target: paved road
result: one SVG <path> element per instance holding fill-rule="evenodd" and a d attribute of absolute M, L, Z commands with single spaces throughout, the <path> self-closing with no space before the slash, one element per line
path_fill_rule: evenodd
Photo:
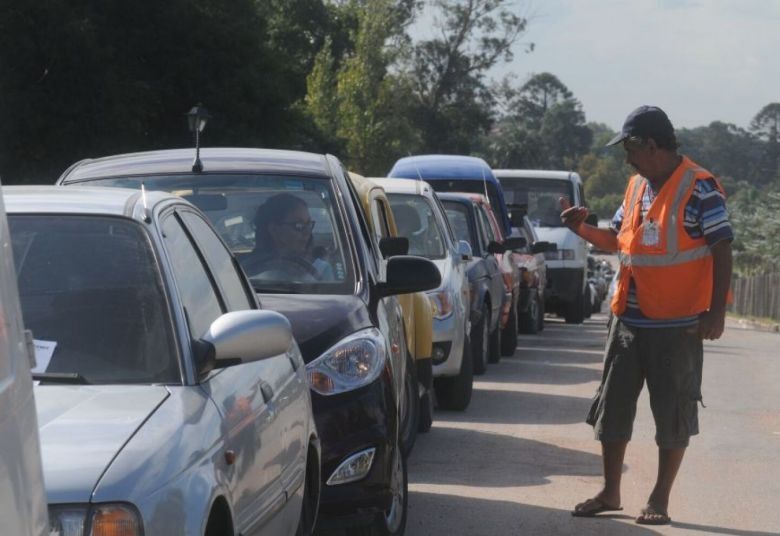
<path fill-rule="evenodd" d="M 601 482 L 599 446 L 583 419 L 600 378 L 602 354 L 606 333 L 604 315 L 598 315 L 576 327 L 548 317 L 547 329 L 539 336 L 522 336 L 514 357 L 503 359 L 476 382 L 472 405 L 465 413 L 438 413 L 431 433 L 420 436 L 409 461 L 410 489 L 407 536 L 553 535 L 598 535 L 702 534 L 757 535 L 780 534 L 780 334 L 743 330 L 730 325 L 722 339 L 705 345 L 704 402 L 708 408 L 699 411 L 702 434 L 693 439 L 673 493 L 670 514 L 674 521 L 671 527 L 642 527 L 632 522 L 649 493 L 655 476 L 657 452 L 653 440 L 654 429 L 645 390 L 640 401 L 634 436 L 627 455 L 623 483 L 623 513 L 602 519 L 571 518 L 569 511 L 574 504 L 596 492 Z"/>

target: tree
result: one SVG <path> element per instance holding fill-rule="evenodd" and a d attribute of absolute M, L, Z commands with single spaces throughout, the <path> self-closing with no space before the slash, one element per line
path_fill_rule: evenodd
<path fill-rule="evenodd" d="M 526 29 L 527 19 L 510 12 L 510 0 L 434 0 L 433 3 L 439 14 L 434 30 L 441 36 L 421 41 L 415 45 L 407 66 L 406 72 L 414 92 L 415 104 L 412 112 L 415 123 L 421 134 L 425 151 L 434 152 L 452 152 L 468 154 L 476 147 L 475 142 L 480 134 L 487 132 L 492 122 L 492 95 L 485 81 L 486 73 L 500 61 L 512 61 L 512 46 Z"/>
<path fill-rule="evenodd" d="M 3 120 L 0 124 L 0 171 L 8 182 L 51 182 L 71 163 L 81 158 L 139 150 L 187 146 L 192 143 L 183 114 L 198 101 L 210 109 L 213 117 L 203 141 L 209 145 L 286 145 L 294 139 L 301 121 L 292 104 L 303 95 L 303 85 L 297 82 L 284 51 L 270 49 L 264 0 L 190 0 L 111 2 L 49 0 L 29 3 L 0 0 L 0 65 L 4 65 L 0 91 Z"/>
<path fill-rule="evenodd" d="M 505 80 L 496 93 L 499 106 L 503 113 L 489 139 L 488 146 L 491 161 L 503 161 L 511 167 L 558 169 L 574 169 L 579 159 L 591 146 L 592 134 L 585 122 L 585 116 L 580 103 L 557 77 L 549 73 L 542 73 L 533 76 L 519 88 L 515 89 Z"/>
<path fill-rule="evenodd" d="M 357 22 L 353 49 L 342 57 L 338 67 L 328 41 L 318 55 L 308 81 L 306 105 L 315 123 L 326 137 L 330 137 L 345 150 L 345 159 L 352 168 L 367 174 L 381 174 L 400 156 L 414 148 L 416 137 L 408 119 L 409 88 L 400 77 L 388 72 L 399 52 L 398 44 L 403 41 L 403 30 L 412 11 L 392 0 L 362 0 L 356 12 Z M 346 8 L 353 9 L 356 5 L 350 4 Z"/>
<path fill-rule="evenodd" d="M 780 179 L 780 103 L 770 103 L 762 108 L 754 118 L 751 123 L 751 130 L 760 138 L 765 140 L 766 144 L 763 161 L 762 172 L 766 174 L 769 180 L 776 180 Z"/>

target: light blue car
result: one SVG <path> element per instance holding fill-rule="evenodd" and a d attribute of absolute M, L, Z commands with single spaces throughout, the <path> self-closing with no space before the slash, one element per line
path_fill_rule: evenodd
<path fill-rule="evenodd" d="M 315 520 L 319 495 L 320 452 L 303 362 L 286 318 L 274 312 L 259 310 L 255 295 L 232 255 L 201 213 L 180 197 L 134 190 L 44 187 L 31 188 L 9 187 L 5 195 L 24 320 L 35 336 L 37 366 L 33 372 L 51 535 L 269 535 L 310 534 Z"/>

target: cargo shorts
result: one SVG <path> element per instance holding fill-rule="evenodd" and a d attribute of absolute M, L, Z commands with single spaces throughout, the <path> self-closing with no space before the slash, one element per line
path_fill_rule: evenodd
<path fill-rule="evenodd" d="M 656 426 L 656 443 L 661 448 L 687 447 L 691 436 L 699 433 L 697 402 L 702 402 L 701 387 L 703 360 L 703 345 L 695 326 L 667 328 L 638 328 L 626 325 L 618 318 L 612 319 L 606 346 L 602 379 L 585 421 L 594 427 L 596 439 L 603 442 L 626 441 L 631 439 L 638 397 L 646 380 L 648 388 L 651 408 Z"/>

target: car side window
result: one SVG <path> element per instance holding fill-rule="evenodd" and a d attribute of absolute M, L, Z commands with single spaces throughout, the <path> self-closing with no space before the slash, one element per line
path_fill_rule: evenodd
<path fill-rule="evenodd" d="M 228 308 L 231 311 L 251 309 L 255 308 L 254 297 L 250 298 L 243 280 L 243 275 L 239 272 L 232 256 L 213 230 L 199 215 L 189 211 L 180 211 L 180 216 L 190 230 L 195 242 L 199 245 L 208 265 L 216 276 L 216 281 L 226 299 Z"/>
<path fill-rule="evenodd" d="M 476 207 L 479 221 L 483 230 L 483 235 L 485 238 L 485 243 L 487 244 L 492 241 L 498 241 L 494 234 L 488 218 L 485 212 L 485 209 L 481 206 L 477 205 Z"/>
<path fill-rule="evenodd" d="M 372 267 L 374 274 L 378 274 L 380 265 L 383 260 L 378 248 L 378 244 L 375 243 L 364 216 L 361 203 L 357 194 L 352 187 L 350 179 L 345 172 L 345 179 L 351 200 L 355 209 L 364 244 L 365 244 L 368 250 L 368 259 Z M 360 240 L 357 236 L 355 240 Z"/>
<path fill-rule="evenodd" d="M 223 310 L 211 278 L 204 265 L 198 253 L 178 218 L 172 213 L 163 220 L 162 225 L 164 241 L 174 272 L 174 277 L 187 318 L 190 334 L 193 339 L 199 339 L 206 333 L 212 322 L 222 314 Z"/>
<path fill-rule="evenodd" d="M 373 203 L 375 207 L 374 213 L 375 225 L 375 232 L 377 235 L 377 239 L 385 238 L 390 236 L 389 223 L 387 213 L 387 208 L 382 200 L 374 198 Z"/>

